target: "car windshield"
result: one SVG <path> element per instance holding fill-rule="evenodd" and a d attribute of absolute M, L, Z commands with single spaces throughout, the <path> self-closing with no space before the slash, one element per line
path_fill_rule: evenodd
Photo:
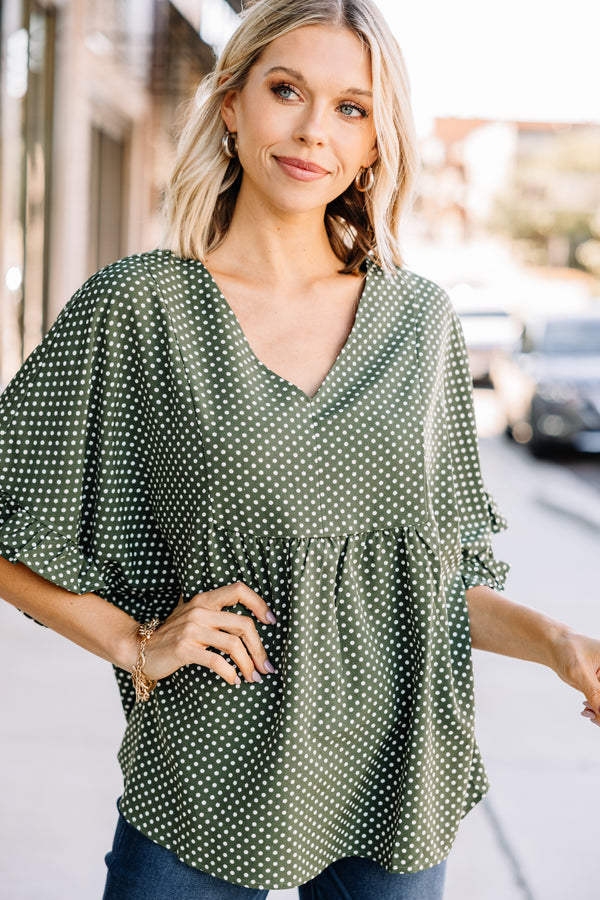
<path fill-rule="evenodd" d="M 588 320 L 565 320 L 548 323 L 543 343 L 543 352 L 554 355 L 600 355 L 600 319 L 592 319 Z"/>

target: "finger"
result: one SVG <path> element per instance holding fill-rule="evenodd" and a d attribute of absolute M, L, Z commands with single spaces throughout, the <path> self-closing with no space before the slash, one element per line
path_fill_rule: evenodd
<path fill-rule="evenodd" d="M 188 616 L 159 629 L 148 643 L 144 671 L 149 679 L 159 680 L 172 674 L 183 666 L 193 664 L 201 665 L 212 664 L 217 654 L 210 652 L 209 647 L 222 651 L 230 656 L 240 669 L 246 680 L 250 682 L 261 680 L 255 669 L 253 661 L 247 652 L 241 639 L 237 636 L 213 627 L 208 627 Z M 231 677 L 225 679 L 232 682 L 237 674 L 235 668 L 224 660 L 228 668 L 220 667 L 223 674 L 228 672 Z M 208 610 L 196 610 L 196 618 L 199 611 L 206 615 Z"/>
<path fill-rule="evenodd" d="M 600 717 L 600 685 L 598 659 L 600 652 L 600 642 L 575 634 L 572 640 L 574 651 L 571 661 L 569 673 L 565 679 L 584 694 L 586 704 Z"/>
<path fill-rule="evenodd" d="M 197 662 L 196 655 L 199 646 L 204 647 L 211 646 L 231 654 L 248 682 L 261 680 L 258 673 L 270 674 L 275 672 L 275 668 L 268 658 L 253 621 L 249 616 L 195 605 L 190 602 L 170 617 L 156 633 L 148 648 L 146 672 L 150 677 L 159 678 L 171 673 L 181 666 Z M 224 634 L 229 634 L 235 641 L 222 639 Z"/>
<path fill-rule="evenodd" d="M 253 659 L 249 654 L 241 638 L 226 631 L 212 630 L 213 638 L 210 645 L 227 653 L 236 664 L 240 670 L 245 680 L 250 683 L 262 681 L 262 677 L 255 667 Z"/>
<path fill-rule="evenodd" d="M 596 716 L 596 714 L 591 710 L 587 711 L 583 711 L 581 714 L 583 717 L 589 720 L 591 724 L 595 725 L 600 727 L 600 717 Z"/>
<path fill-rule="evenodd" d="M 247 607 L 259 619 L 268 625 L 276 623 L 276 617 L 265 601 L 259 595 L 243 582 L 235 582 L 235 583 L 197 594 L 189 601 L 206 608 L 221 609 L 225 606 L 233 606 L 240 603 Z"/>
<path fill-rule="evenodd" d="M 203 616 L 203 624 L 228 632 L 238 637 L 242 640 L 256 667 L 265 674 L 272 674 L 276 670 L 268 657 L 253 620 L 249 616 L 224 611 L 202 610 Z"/>
<path fill-rule="evenodd" d="M 590 682 L 584 689 L 584 693 L 586 698 L 586 704 L 596 715 L 600 716 L 600 684 L 596 678 L 595 681 Z"/>
<path fill-rule="evenodd" d="M 241 638 L 237 635 L 210 624 L 206 620 L 207 615 L 217 618 L 221 615 L 221 621 L 224 614 L 204 609 L 191 610 L 192 615 L 183 623 L 175 637 L 177 644 L 177 653 L 180 660 L 179 666 L 194 663 L 203 664 L 201 654 L 209 647 L 222 651 L 228 655 L 238 667 L 247 682 L 256 682 L 262 680 L 255 668 L 253 660 Z M 236 619 L 241 618 L 231 613 Z"/>
<path fill-rule="evenodd" d="M 225 680 L 228 684 L 240 684 L 241 680 L 234 666 L 229 663 L 220 655 L 209 650 L 204 650 L 199 655 L 199 664 L 210 669 Z"/>
<path fill-rule="evenodd" d="M 589 705 L 587 701 L 583 701 L 583 705 L 584 709 L 581 711 L 580 715 L 593 721 L 593 725 L 594 724 L 600 725 L 600 717 L 596 713 L 593 708 Z"/>

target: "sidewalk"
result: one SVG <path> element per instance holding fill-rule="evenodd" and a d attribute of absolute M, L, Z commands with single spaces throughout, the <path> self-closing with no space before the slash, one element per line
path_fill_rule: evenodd
<path fill-rule="evenodd" d="M 103 855 L 110 847 L 116 816 L 114 805 L 122 783 L 115 758 L 124 722 L 110 666 L 27 620 L 4 603 L 0 606 L 0 900 L 100 900 L 104 878 Z M 446 900 L 596 900 L 597 815 L 594 801 L 600 792 L 600 732 L 579 717 L 580 699 L 550 672 L 524 662 L 475 653 L 479 739 L 492 785 L 489 797 L 465 818 L 449 863 Z M 498 555 L 513 562 L 508 594 L 587 631 L 600 633 L 600 600 L 598 589 L 598 535 L 592 528 L 550 508 L 542 494 L 554 491 L 549 472 L 502 442 L 488 441 L 482 447 L 486 480 L 513 526 L 497 540 Z M 269 894 L 277 900 L 293 900 L 296 891 L 280 891 Z"/>
<path fill-rule="evenodd" d="M 477 733 L 492 786 L 489 797 L 465 819 L 449 864 L 447 900 L 595 900 L 600 894 L 590 861 L 597 857 L 597 817 L 594 800 L 600 790 L 600 732 L 580 717 L 581 698 L 547 669 L 520 661 L 475 651 L 474 656 L 477 703 Z M 512 564 L 506 592 L 512 599 L 537 608 L 583 632 L 600 635 L 600 608 L 598 534 L 590 518 L 571 514 L 580 504 L 582 485 L 576 477 L 553 466 L 532 460 L 524 450 L 500 439 L 481 442 L 484 477 L 509 522 L 510 529 L 495 539 L 497 554 Z M 588 512 L 598 511 L 598 496 L 585 487 Z"/>
<path fill-rule="evenodd" d="M 544 463 L 537 463 L 552 475 L 548 480 L 541 479 L 537 491 L 537 501 L 549 509 L 557 511 L 579 523 L 584 525 L 596 531 L 600 531 L 600 496 L 597 492 L 568 470 L 562 470 Z"/>

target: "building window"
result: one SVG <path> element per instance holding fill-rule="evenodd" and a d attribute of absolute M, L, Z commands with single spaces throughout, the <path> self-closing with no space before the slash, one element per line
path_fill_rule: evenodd
<path fill-rule="evenodd" d="M 95 125 L 92 129 L 92 143 L 90 181 L 89 243 L 88 266 L 90 272 L 94 272 L 105 265 L 118 259 L 124 254 L 125 212 L 125 165 L 126 147 L 124 139 L 118 139 Z"/>

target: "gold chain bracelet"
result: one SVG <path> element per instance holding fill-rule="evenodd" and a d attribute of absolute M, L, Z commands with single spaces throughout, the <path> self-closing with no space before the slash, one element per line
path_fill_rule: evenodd
<path fill-rule="evenodd" d="M 160 625 L 160 620 L 155 618 L 148 622 L 139 625 L 138 634 L 140 641 L 138 654 L 135 665 L 133 666 L 131 674 L 136 696 L 136 702 L 140 701 L 144 702 L 148 700 L 152 691 L 153 691 L 158 681 L 149 679 L 143 672 L 143 668 L 146 662 L 144 650 L 147 642 L 152 635 Z"/>

